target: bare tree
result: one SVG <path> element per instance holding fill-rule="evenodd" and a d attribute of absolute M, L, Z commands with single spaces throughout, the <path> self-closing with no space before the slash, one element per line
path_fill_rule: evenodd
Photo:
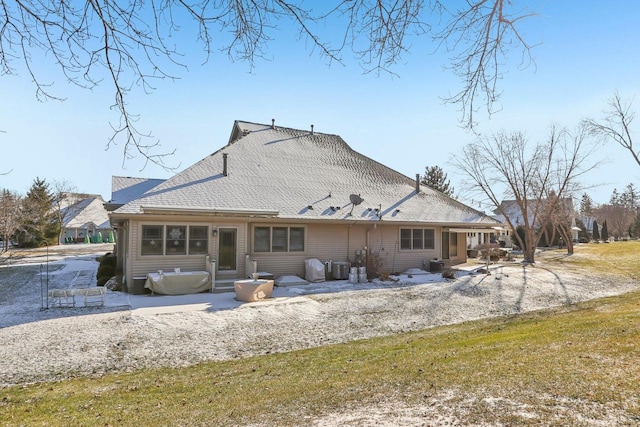
<path fill-rule="evenodd" d="M 632 136 L 631 125 L 634 119 L 635 113 L 632 109 L 632 102 L 623 100 L 617 91 L 614 96 L 609 100 L 609 110 L 605 111 L 605 115 L 602 123 L 590 118 L 585 119 L 585 124 L 593 134 L 609 140 L 613 140 L 629 152 L 638 165 L 640 166 L 640 149 L 634 146 Z"/>
<path fill-rule="evenodd" d="M 68 181 L 64 180 L 60 181 L 54 180 L 51 185 L 52 198 L 52 207 L 55 212 L 55 216 L 59 232 L 58 233 L 58 243 L 60 243 L 62 239 L 62 234 L 64 230 L 65 215 L 68 211 L 68 207 L 73 205 L 79 201 L 82 195 L 77 193 L 77 187 Z"/>
<path fill-rule="evenodd" d="M 77 2 L 46 0 L 24 0 L 17 2 L 0 0 L 0 74 L 11 75 L 23 69 L 34 83 L 37 99 L 63 99 L 52 90 L 49 74 L 39 74 L 40 62 L 49 61 L 58 67 L 69 82 L 90 89 L 106 80 L 114 89 L 113 108 L 119 112 L 119 122 L 112 124 L 113 134 L 106 147 L 123 143 L 123 161 L 140 154 L 148 161 L 166 167 L 165 158 L 173 152 L 158 152 L 158 144 L 148 132 L 140 131 L 136 126 L 137 116 L 128 109 L 127 100 L 131 90 L 153 91 L 155 80 L 176 78 L 189 61 L 179 50 L 177 33 L 183 31 L 195 37 L 202 45 L 206 60 L 219 51 L 225 52 L 231 60 L 247 61 L 252 69 L 256 58 L 266 58 L 267 48 L 282 23 L 293 26 L 310 48 L 330 63 L 343 61 L 342 54 L 349 49 L 367 72 L 389 72 L 409 49 L 413 37 L 429 36 L 453 54 L 451 69 L 462 78 L 463 89 L 446 100 L 461 104 L 464 124 L 472 128 L 476 97 L 484 96 L 489 111 L 499 95 L 497 87 L 502 59 L 509 47 L 517 47 L 529 58 L 529 46 L 518 33 L 516 23 L 532 14 L 503 0 L 468 0 L 460 10 L 448 10 L 441 0 L 337 0 L 314 3 L 315 11 L 300 0 L 172 0 L 156 1 L 112 0 Z M 442 19 L 445 23 L 443 29 L 436 28 Z"/>
<path fill-rule="evenodd" d="M 590 144 L 584 127 L 579 127 L 574 134 L 552 125 L 547 141 L 531 145 L 524 133 L 517 132 L 509 133 L 502 132 L 481 138 L 463 148 L 463 153 L 453 158 L 453 164 L 466 177 L 465 183 L 470 192 L 496 207 L 496 212 L 502 215 L 511 229 L 515 231 L 519 225 L 524 227 L 524 236 L 514 233 L 517 243 L 523 250 L 525 262 L 535 263 L 535 250 L 542 234 L 542 226 L 549 221 L 553 210 L 548 206 L 556 206 L 579 189 L 579 178 L 598 164 L 588 164 L 589 158 L 595 149 L 595 145 Z M 514 222 L 500 200 L 509 199 L 514 200 L 520 212 L 521 225 Z"/>
<path fill-rule="evenodd" d="M 542 217 L 547 218 L 547 224 L 551 235 L 547 237 L 547 244 L 563 243 L 567 249 L 567 253 L 571 255 L 574 251 L 572 233 L 572 227 L 575 221 L 575 211 L 572 198 L 568 197 L 562 198 L 557 198 L 552 192 L 542 201 L 543 205 Z M 556 234 L 562 239 L 556 240 Z M 546 230 L 541 230 L 543 234 Z"/>
<path fill-rule="evenodd" d="M 20 195 L 5 189 L 4 188 L 0 194 L 0 236 L 3 240 L 3 244 L 0 248 L 0 253 L 7 251 L 16 233 L 22 226 L 22 218 L 21 207 L 22 199 Z"/>

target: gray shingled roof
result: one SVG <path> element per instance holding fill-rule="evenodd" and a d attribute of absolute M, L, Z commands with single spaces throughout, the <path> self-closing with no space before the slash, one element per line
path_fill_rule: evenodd
<path fill-rule="evenodd" d="M 171 178 L 150 189 L 142 196 L 117 209 L 115 214 L 139 214 L 156 209 L 166 210 L 225 211 L 277 211 L 277 217 L 287 219 L 373 221 L 419 222 L 436 224 L 465 225 L 497 225 L 495 220 L 424 185 L 416 192 L 416 181 L 352 150 L 340 136 L 254 123 L 236 121 L 228 145 Z M 365 201 L 354 207 L 349 199 L 351 194 L 359 195 Z M 227 155 L 227 176 L 223 176 L 223 154 Z"/>
<path fill-rule="evenodd" d="M 117 176 L 112 176 L 112 193 L 111 198 L 108 203 L 115 205 L 123 205 L 142 196 L 145 193 L 165 181 L 162 179 L 141 178 Z"/>
<path fill-rule="evenodd" d="M 63 228 L 82 228 L 88 224 L 92 224 L 99 228 L 110 228 L 109 218 L 107 212 L 104 207 L 104 202 L 101 196 L 89 196 L 67 207 L 63 211 Z"/>

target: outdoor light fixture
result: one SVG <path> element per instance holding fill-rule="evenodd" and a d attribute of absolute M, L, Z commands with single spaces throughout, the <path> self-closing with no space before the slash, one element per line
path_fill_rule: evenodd
<path fill-rule="evenodd" d="M 215 237 L 216 237 L 218 232 L 217 228 L 213 228 L 212 231 L 212 236 Z"/>

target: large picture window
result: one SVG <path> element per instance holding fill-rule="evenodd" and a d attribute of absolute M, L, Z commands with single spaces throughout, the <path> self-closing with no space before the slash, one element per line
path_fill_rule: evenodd
<path fill-rule="evenodd" d="M 303 252 L 305 249 L 305 231 L 304 227 L 272 227 L 258 226 L 254 228 L 254 252 Z"/>
<path fill-rule="evenodd" d="M 142 225 L 141 251 L 141 255 L 201 255 L 208 253 L 208 226 L 169 225 Z"/>
<path fill-rule="evenodd" d="M 422 250 L 435 249 L 435 233 L 434 229 L 412 228 L 400 228 L 400 250 Z"/>

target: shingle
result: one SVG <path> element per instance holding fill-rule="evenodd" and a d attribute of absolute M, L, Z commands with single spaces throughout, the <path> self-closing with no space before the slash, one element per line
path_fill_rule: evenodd
<path fill-rule="evenodd" d="M 495 220 L 428 187 L 422 185 L 416 194 L 416 181 L 351 149 L 340 136 L 253 123 L 236 121 L 230 142 L 223 148 L 149 190 L 141 197 L 118 209 L 117 213 L 140 214 L 141 206 L 169 208 L 277 210 L 280 218 L 317 220 L 344 219 L 359 221 L 391 221 L 460 224 L 496 224 Z M 364 201 L 356 207 L 350 203 L 350 194 L 359 195 Z M 227 176 L 223 176 L 223 154 L 227 155 Z M 381 216 L 377 215 L 375 209 L 379 210 Z"/>
<path fill-rule="evenodd" d="M 112 176 L 112 192 L 110 204 L 125 204 L 140 197 L 146 192 L 163 182 L 165 180 L 159 179 L 140 178 L 117 176 Z"/>

